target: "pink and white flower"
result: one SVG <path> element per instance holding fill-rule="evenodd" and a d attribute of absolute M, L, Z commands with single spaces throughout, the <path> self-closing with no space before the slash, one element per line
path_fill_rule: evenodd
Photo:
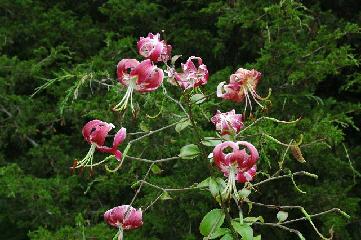
<path fill-rule="evenodd" d="M 139 54 L 146 58 L 147 58 L 155 62 L 161 61 L 166 62 L 170 59 L 171 55 L 171 51 L 172 49 L 171 45 L 167 45 L 165 41 L 164 40 L 160 41 L 160 34 L 158 33 L 154 35 L 150 32 L 146 38 L 142 37 L 140 39 L 137 43 L 137 46 Z"/>
<path fill-rule="evenodd" d="M 122 153 L 118 150 L 118 146 L 123 142 L 126 137 L 126 129 L 122 128 L 115 134 L 112 147 L 104 146 L 106 137 L 107 137 L 109 132 L 114 128 L 114 124 L 105 122 L 98 120 L 92 120 L 85 124 L 82 130 L 83 137 L 91 146 L 85 158 L 78 163 L 77 167 L 88 167 L 88 166 L 92 167 L 93 156 L 96 150 L 101 152 L 110 153 L 114 155 L 118 161 L 122 159 Z"/>
<path fill-rule="evenodd" d="M 251 144 L 245 141 L 241 141 L 235 142 L 227 141 L 216 146 L 213 151 L 213 155 L 214 161 L 217 167 L 223 172 L 225 176 L 229 176 L 231 171 L 234 171 L 235 176 L 238 182 L 243 183 L 247 181 L 252 181 L 256 173 L 256 163 L 259 158 L 258 150 Z M 225 154 L 224 151 L 227 148 L 231 148 L 232 152 Z M 245 147 L 245 149 L 240 150 L 239 147 L 240 145 Z M 246 148 L 250 153 L 249 155 L 246 150 Z"/>
<path fill-rule="evenodd" d="M 143 225 L 142 217 L 142 213 L 141 209 L 136 209 L 129 205 L 121 205 L 123 206 L 118 206 L 106 211 L 104 215 L 104 218 L 107 223 L 112 226 L 115 227 L 119 228 L 120 227 L 125 230 L 138 228 Z"/>
<path fill-rule="evenodd" d="M 125 109 L 128 103 L 129 97 L 131 101 L 132 110 L 133 106 L 132 97 L 133 91 L 144 93 L 154 91 L 161 85 L 163 80 L 164 76 L 163 70 L 154 65 L 149 59 L 140 62 L 135 59 L 123 59 L 118 63 L 117 68 L 117 73 L 118 81 L 123 85 L 127 87 L 127 91 L 121 102 L 114 107 L 113 110 L 121 110 Z"/>
<path fill-rule="evenodd" d="M 234 109 L 228 112 L 222 113 L 221 113 L 218 109 L 216 114 L 211 118 L 211 122 L 216 125 L 216 131 L 220 131 L 221 135 L 224 135 L 235 134 L 239 132 L 242 127 L 243 129 L 242 115 L 240 114 L 236 114 Z"/>
<path fill-rule="evenodd" d="M 123 206 L 118 206 L 106 211 L 104 214 L 104 219 L 107 223 L 108 224 L 119 229 L 119 231 L 118 240 L 122 240 L 123 238 L 123 230 L 129 230 L 138 228 L 142 226 L 143 224 L 142 217 L 142 213 L 141 209 L 136 209 L 129 205 L 121 205 Z"/>
<path fill-rule="evenodd" d="M 262 100 L 263 98 L 259 96 L 256 92 L 256 88 L 261 78 L 262 74 L 254 69 L 250 70 L 239 68 L 235 73 L 230 76 L 229 84 L 225 84 L 225 82 L 221 82 L 217 87 L 217 96 L 219 97 L 239 103 L 245 99 L 246 103 L 245 108 L 246 110 L 248 103 L 252 110 L 251 100 L 249 95 L 251 95 L 254 100 L 259 106 L 263 107 L 258 100 Z"/>
<path fill-rule="evenodd" d="M 213 157 L 215 165 L 223 172 L 224 176 L 228 177 L 228 181 L 227 185 L 222 194 L 225 194 L 228 198 L 233 192 L 236 198 L 239 198 L 236 187 L 235 182 L 237 181 L 241 183 L 249 182 L 253 180 L 256 174 L 257 168 L 256 163 L 259 158 L 258 150 L 251 144 L 245 141 L 240 141 L 236 142 L 226 141 L 216 146 L 213 151 Z M 231 153 L 224 153 L 224 149 L 231 148 Z M 239 146 L 245 147 L 244 149 L 240 149 Z M 249 153 L 246 152 L 249 151 Z"/>
<path fill-rule="evenodd" d="M 178 85 L 184 89 L 194 88 L 207 83 L 209 74 L 208 71 L 207 66 L 203 64 L 203 60 L 200 57 L 190 56 L 184 65 L 182 62 L 181 67 L 183 72 L 182 73 L 178 73 L 175 71 L 171 71 L 167 70 L 172 74 L 168 77 L 170 78 L 170 82 L 175 85 Z M 191 60 L 197 60 L 195 63 Z"/>

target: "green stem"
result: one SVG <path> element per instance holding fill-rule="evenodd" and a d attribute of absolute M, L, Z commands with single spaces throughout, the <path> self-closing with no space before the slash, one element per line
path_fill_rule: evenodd
<path fill-rule="evenodd" d="M 198 128 L 195 121 L 194 120 L 192 109 L 192 104 L 189 98 L 189 96 L 190 95 L 186 94 L 186 99 L 188 107 L 188 112 L 187 110 L 189 120 L 190 120 L 192 127 L 194 130 L 196 137 L 198 141 L 197 140 L 197 145 L 201 151 L 204 158 L 204 159 L 208 159 L 208 155 L 205 150 L 203 145 L 201 144 L 202 138 Z"/>

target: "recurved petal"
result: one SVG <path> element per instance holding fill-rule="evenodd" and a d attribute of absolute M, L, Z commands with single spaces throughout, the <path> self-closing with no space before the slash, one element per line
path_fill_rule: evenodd
<path fill-rule="evenodd" d="M 102 122 L 96 126 L 96 130 L 92 131 L 90 135 L 90 142 L 93 143 L 97 144 L 98 147 L 103 146 L 105 141 L 105 139 L 111 129 L 114 128 L 114 125 L 110 123 Z"/>
<path fill-rule="evenodd" d="M 248 150 L 250 153 L 250 158 L 248 159 L 248 163 L 246 164 L 250 164 L 252 165 L 256 163 L 259 158 L 259 154 L 257 150 L 254 145 L 253 145 L 250 143 L 246 141 L 238 141 L 237 144 L 240 145 L 245 146 Z"/>
<path fill-rule="evenodd" d="M 126 229 L 134 229 L 138 228 L 143 225 L 142 217 L 142 213 L 141 209 L 137 210 L 136 209 L 131 207 L 131 209 L 128 214 L 128 215 L 123 223 L 123 228 Z"/>
<path fill-rule="evenodd" d="M 253 180 L 256 174 L 257 169 L 256 165 L 252 165 L 254 166 L 252 167 L 251 168 L 244 172 L 239 172 L 237 175 L 237 181 L 241 183 L 249 182 Z"/>
<path fill-rule="evenodd" d="M 152 64 L 151 60 L 148 59 L 143 61 L 133 70 L 132 74 L 134 74 L 138 75 L 138 78 L 136 84 L 136 90 L 140 92 L 148 92 L 156 90 L 161 84 L 163 80 L 164 76 L 163 70 L 157 67 Z"/>
<path fill-rule="evenodd" d="M 213 153 L 213 158 L 216 165 L 221 169 L 222 165 L 228 165 L 230 159 L 229 158 L 230 154 L 226 154 L 222 151 L 228 147 L 232 148 L 232 150 L 233 152 L 237 150 L 238 150 L 238 145 L 235 143 L 230 141 L 226 141 L 226 142 L 219 144 L 214 148 Z"/>
<path fill-rule="evenodd" d="M 124 127 L 120 129 L 115 135 L 113 142 L 113 148 L 117 148 L 124 140 L 126 137 L 126 127 L 125 129 Z"/>
<path fill-rule="evenodd" d="M 118 63 L 117 68 L 117 75 L 118 81 L 122 84 L 126 86 L 129 84 L 129 80 L 131 76 L 130 74 L 134 68 L 139 65 L 139 61 L 138 61 L 135 59 L 123 59 Z"/>
<path fill-rule="evenodd" d="M 92 143 L 90 141 L 90 137 L 91 133 L 97 129 L 96 127 L 100 124 L 104 122 L 101 121 L 96 119 L 96 120 L 89 121 L 89 122 L 85 124 L 82 130 L 82 132 L 83 136 L 88 143 Z"/>

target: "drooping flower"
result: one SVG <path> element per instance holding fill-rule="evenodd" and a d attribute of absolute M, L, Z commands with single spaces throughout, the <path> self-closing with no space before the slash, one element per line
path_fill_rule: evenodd
<path fill-rule="evenodd" d="M 223 172 L 224 176 L 228 177 L 228 183 L 223 193 L 224 194 L 229 197 L 234 191 L 236 199 L 238 198 L 237 187 L 236 189 L 235 181 L 242 183 L 252 181 L 256 174 L 257 166 L 256 168 L 256 163 L 259 157 L 257 149 L 251 144 L 245 141 L 240 141 L 236 142 L 226 141 L 216 146 L 213 151 L 213 157 L 215 165 Z M 231 153 L 224 153 L 225 148 L 231 148 Z M 240 150 L 239 146 L 244 146 L 244 149 Z M 248 154 L 246 150 L 250 151 Z"/>
<path fill-rule="evenodd" d="M 228 112 L 222 113 L 221 113 L 218 109 L 216 114 L 211 118 L 211 122 L 216 125 L 216 131 L 220 131 L 221 135 L 226 135 L 238 133 L 243 126 L 242 118 L 242 114 L 236 114 L 234 109 Z"/>
<path fill-rule="evenodd" d="M 160 34 L 158 33 L 154 35 L 150 32 L 146 38 L 142 37 L 140 39 L 137 43 L 137 46 L 139 54 L 146 58 L 148 58 L 154 62 L 162 61 L 165 62 L 169 60 L 171 56 L 171 52 L 172 48 L 171 45 L 167 45 L 165 41 L 164 40 L 160 41 Z"/>
<path fill-rule="evenodd" d="M 184 65 L 182 62 L 181 67 L 183 72 L 182 73 L 178 73 L 175 71 L 167 71 L 172 74 L 169 76 L 171 84 L 178 85 L 184 89 L 194 88 L 207 83 L 208 79 L 208 70 L 206 65 L 204 65 L 202 60 L 200 57 L 190 56 Z M 191 60 L 197 60 L 196 64 Z"/>
<path fill-rule="evenodd" d="M 245 110 L 249 104 L 252 110 L 251 100 L 249 95 L 251 95 L 254 100 L 259 106 L 263 107 L 258 100 L 262 100 L 263 98 L 259 96 L 256 92 L 256 88 L 261 78 L 262 74 L 254 69 L 250 70 L 239 68 L 235 73 L 230 76 L 229 84 L 225 84 L 225 82 L 221 82 L 217 87 L 217 96 L 225 99 L 233 101 L 238 103 L 245 100 Z"/>
<path fill-rule="evenodd" d="M 161 84 L 163 80 L 164 75 L 163 70 L 154 65 L 149 59 L 143 61 L 139 63 L 136 59 L 123 59 L 118 63 L 117 68 L 117 73 L 118 81 L 123 85 L 127 87 L 126 93 L 122 100 L 112 109 L 116 111 L 125 109 L 128 103 L 129 97 L 131 101 L 131 106 L 133 110 L 132 94 L 134 90 L 143 93 L 150 92 L 156 90 Z"/>
<path fill-rule="evenodd" d="M 112 226 L 126 230 L 134 229 L 138 228 L 143 225 L 142 217 L 142 213 L 141 209 L 136 209 L 129 205 L 121 205 L 123 206 L 118 206 L 106 211 L 104 215 L 104 218 L 107 223 Z"/>
<path fill-rule="evenodd" d="M 98 120 L 92 120 L 85 124 L 82 130 L 82 133 L 85 140 L 91 145 L 90 149 L 84 159 L 80 161 L 77 165 L 77 167 L 89 166 L 92 167 L 93 156 L 96 150 L 103 152 L 110 153 L 114 155 L 116 159 L 120 160 L 123 154 L 117 149 L 119 145 L 123 142 L 126 137 L 126 129 L 122 128 L 115 134 L 112 147 L 104 146 L 105 140 L 109 133 L 114 127 L 113 123 L 109 123 Z"/>

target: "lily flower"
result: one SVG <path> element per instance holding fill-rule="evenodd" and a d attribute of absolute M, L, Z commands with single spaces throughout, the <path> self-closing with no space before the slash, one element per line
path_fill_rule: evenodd
<path fill-rule="evenodd" d="M 121 205 L 123 206 L 118 206 L 106 211 L 104 214 L 104 219 L 107 223 L 108 224 L 119 229 L 119 234 L 118 238 L 119 240 L 123 239 L 123 230 L 127 230 L 134 229 L 141 227 L 143 224 L 142 217 L 142 213 L 141 209 L 136 209 L 129 205 Z"/>
<path fill-rule="evenodd" d="M 160 41 L 160 34 L 158 33 L 154 35 L 150 32 L 146 38 L 142 37 L 140 39 L 137 43 L 137 46 L 139 54 L 146 58 L 147 58 L 155 62 L 161 61 L 166 62 L 170 59 L 171 55 L 171 51 L 172 49 L 171 45 L 167 45 L 165 41 L 164 40 Z"/>
<path fill-rule="evenodd" d="M 127 106 L 130 97 L 131 103 L 131 108 L 134 109 L 133 106 L 132 95 L 134 90 L 141 93 L 150 92 L 156 90 L 161 84 L 163 80 L 164 74 L 162 70 L 156 66 L 148 59 L 143 61 L 139 63 L 136 59 L 123 59 L 118 63 L 117 68 L 117 73 L 118 81 L 123 85 L 127 87 L 127 91 L 123 98 L 113 109 L 113 110 L 117 111 L 124 110 Z"/>
<path fill-rule="evenodd" d="M 85 124 L 83 128 L 82 133 L 84 138 L 91 146 L 86 156 L 77 164 L 77 168 L 81 167 L 88 166 L 92 167 L 93 165 L 92 160 L 93 162 L 93 156 L 96 150 L 103 152 L 110 153 L 114 155 L 117 160 L 121 160 L 123 154 L 117 149 L 119 145 L 123 142 L 126 137 L 126 129 L 122 128 L 115 134 L 112 147 L 104 146 L 105 140 L 109 133 L 114 127 L 113 123 L 109 123 L 98 120 L 92 120 Z"/>
<path fill-rule="evenodd" d="M 235 134 L 239 132 L 242 127 L 243 129 L 242 115 L 240 114 L 236 114 L 234 109 L 230 111 L 223 113 L 218 110 L 216 114 L 211 118 L 211 122 L 216 125 L 216 129 L 218 132 L 219 130 L 221 135 L 231 135 Z"/>
<path fill-rule="evenodd" d="M 249 103 L 251 109 L 252 111 L 252 107 L 251 100 L 249 95 L 251 95 L 254 101 L 262 108 L 264 108 L 258 100 L 262 100 L 265 98 L 260 97 L 256 92 L 256 88 L 261 78 L 262 74 L 254 69 L 250 70 L 239 68 L 235 73 L 230 76 L 229 84 L 225 84 L 225 82 L 221 82 L 217 87 L 217 96 L 225 99 L 233 101 L 238 103 L 245 100 L 245 111 Z"/>
<path fill-rule="evenodd" d="M 236 142 L 226 141 L 216 146 L 213 151 L 213 157 L 215 165 L 223 172 L 224 176 L 228 177 L 228 181 L 227 185 L 222 194 L 224 194 L 228 199 L 234 191 L 235 195 L 235 199 L 239 199 L 235 182 L 245 183 L 246 182 L 252 181 L 256 174 L 257 166 L 256 168 L 256 163 L 259 158 L 258 150 L 251 144 L 245 141 L 240 141 Z M 231 148 L 232 152 L 228 153 L 224 153 L 225 148 Z M 243 146 L 246 148 L 240 150 L 239 146 Z M 247 153 L 246 149 L 248 150 L 250 154 Z"/>
<path fill-rule="evenodd" d="M 198 86 L 207 84 L 208 79 L 208 75 L 209 77 L 207 66 L 203 64 L 203 60 L 200 57 L 190 56 L 184 65 L 182 62 L 181 67 L 183 72 L 182 73 L 178 73 L 175 71 L 169 71 L 168 69 L 169 75 L 169 81 L 174 85 L 179 85 L 181 88 L 186 89 L 198 87 Z M 196 64 L 191 60 L 197 60 Z"/>

